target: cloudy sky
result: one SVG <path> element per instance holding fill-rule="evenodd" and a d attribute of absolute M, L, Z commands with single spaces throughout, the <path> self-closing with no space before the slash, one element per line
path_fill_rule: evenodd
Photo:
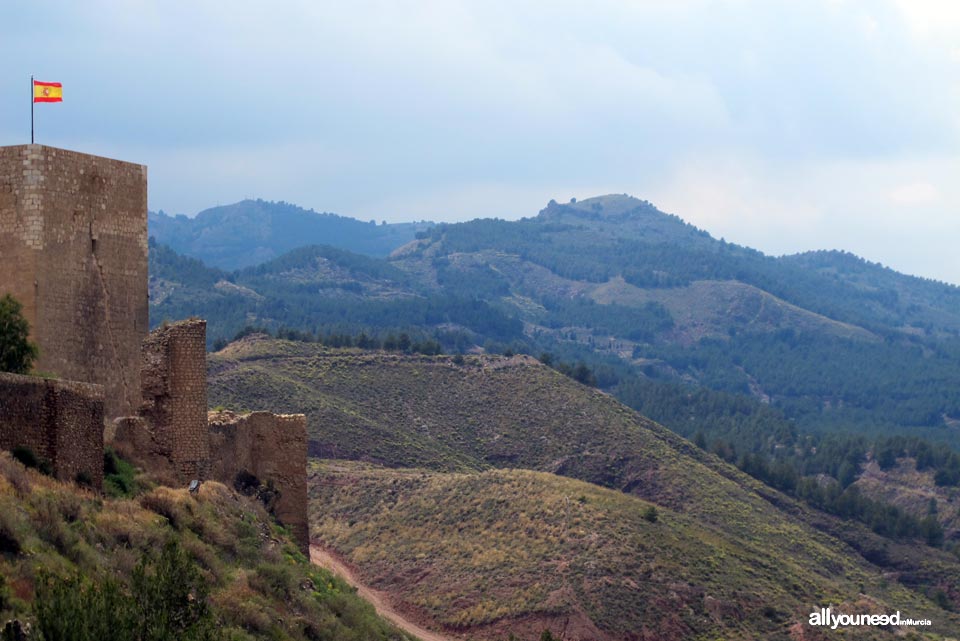
<path fill-rule="evenodd" d="M 460 220 L 482 216 L 509 218 L 534 215 L 551 197 L 560 201 L 605 193 L 631 193 L 727 239 L 775 254 L 841 247 L 905 272 L 960 283 L 960 3 L 949 0 L 593 0 L 588 2 L 506 0 L 371 1 L 75 1 L 7 0 L 0 5 L 0 145 L 29 141 L 29 76 L 64 83 L 64 104 L 37 105 L 38 142 L 149 164 L 151 209 L 188 214 L 254 196 L 375 220 Z"/>

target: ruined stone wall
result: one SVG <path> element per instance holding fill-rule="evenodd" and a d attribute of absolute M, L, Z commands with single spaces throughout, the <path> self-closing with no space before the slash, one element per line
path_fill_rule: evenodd
<path fill-rule="evenodd" d="M 140 414 L 145 420 L 155 444 L 156 454 L 167 458 L 181 481 L 206 478 L 210 454 L 207 421 L 206 370 L 206 320 L 191 319 L 167 325 L 155 330 L 143 341 L 140 377 L 142 389 L 142 402 Z"/>
<path fill-rule="evenodd" d="M 211 461 L 211 477 L 232 486 L 240 472 L 245 471 L 255 476 L 264 484 L 272 483 L 279 492 L 273 511 L 280 522 L 289 527 L 305 552 L 309 546 L 307 511 L 307 440 L 306 418 L 303 414 L 281 415 L 264 412 L 237 414 L 230 412 L 211 412 L 209 416 Z"/>
<path fill-rule="evenodd" d="M 103 474 L 103 439 L 104 387 L 92 384 L 0 373 L 0 449 L 11 450 L 20 446 L 29 448 L 38 458 L 47 461 L 57 479 L 69 482 L 85 479 L 98 490 L 102 488 Z"/>
<path fill-rule="evenodd" d="M 207 412 L 206 379 L 206 322 L 197 318 L 164 326 L 154 331 L 143 341 L 141 379 L 143 401 L 138 416 L 119 419 L 116 423 L 116 445 L 138 457 L 147 467 L 172 474 L 177 482 L 184 484 L 193 479 L 216 480 L 232 486 L 242 472 L 252 475 L 262 484 L 277 489 L 277 495 L 270 506 L 279 521 L 290 528 L 305 551 L 309 545 L 307 514 L 307 442 L 306 419 L 304 415 L 278 415 L 262 411 L 243 415 L 230 412 Z"/>
<path fill-rule="evenodd" d="M 105 414 L 110 418 L 135 413 L 140 401 L 140 342 L 148 330 L 147 260 L 147 174 L 144 166 L 38 145 L 0 147 L 0 295 L 10 292 L 23 304 L 33 339 L 41 346 L 36 369 L 66 379 L 102 384 L 105 388 Z"/>

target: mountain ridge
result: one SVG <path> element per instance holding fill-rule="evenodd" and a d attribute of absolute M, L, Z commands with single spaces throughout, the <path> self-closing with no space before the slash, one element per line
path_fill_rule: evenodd
<path fill-rule="evenodd" d="M 192 218 L 182 215 L 170 216 L 161 212 L 149 212 L 148 217 L 149 234 L 158 241 L 190 256 L 201 257 L 212 266 L 230 270 L 259 264 L 300 246 L 312 244 L 332 244 L 360 253 L 384 257 L 398 244 L 405 242 L 432 223 L 394 223 L 377 225 L 375 221 L 363 222 L 349 217 L 303 209 L 290 203 L 248 199 L 233 204 L 214 207 L 202 211 Z"/>
<path fill-rule="evenodd" d="M 780 260 L 715 238 L 645 202 L 622 195 L 547 206 L 542 216 L 514 221 L 484 219 L 427 228 L 390 259 L 372 258 L 329 247 L 301 248 L 261 265 L 231 272 L 206 268 L 155 244 L 151 254 L 152 321 L 200 314 L 208 319 L 210 345 L 222 345 L 249 326 L 285 336 L 337 345 L 381 346 L 399 351 L 523 353 L 538 357 L 599 386 L 639 410 L 767 482 L 838 514 L 847 509 L 839 491 L 829 496 L 807 482 L 818 473 L 834 478 L 842 491 L 859 474 L 871 449 L 886 447 L 882 440 L 901 435 L 930 441 L 892 444 L 902 458 L 923 449 L 924 466 L 942 487 L 955 487 L 960 479 L 960 459 L 938 443 L 960 449 L 960 370 L 960 305 L 956 288 L 905 276 L 847 254 L 827 252 Z M 880 529 L 886 517 L 861 513 L 859 518 Z"/>

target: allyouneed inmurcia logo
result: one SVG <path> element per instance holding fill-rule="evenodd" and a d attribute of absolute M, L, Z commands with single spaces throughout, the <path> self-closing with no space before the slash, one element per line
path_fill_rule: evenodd
<path fill-rule="evenodd" d="M 921 619 L 903 618 L 898 610 L 893 614 L 857 614 L 835 613 L 828 607 L 811 613 L 809 617 L 810 626 L 829 627 L 834 630 L 839 627 L 858 626 L 929 626 L 932 622 L 928 619 Z"/>

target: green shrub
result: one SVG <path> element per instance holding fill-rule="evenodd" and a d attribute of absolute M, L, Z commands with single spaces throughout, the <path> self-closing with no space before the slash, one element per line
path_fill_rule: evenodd
<path fill-rule="evenodd" d="M 290 600 L 294 587 L 294 579 L 290 566 L 279 564 L 262 564 L 257 567 L 256 574 L 248 578 L 252 588 L 266 596 L 273 597 L 286 601 Z"/>
<path fill-rule="evenodd" d="M 92 487 L 93 483 L 91 476 L 85 471 L 81 471 L 76 474 L 75 478 L 75 482 L 79 485 L 85 487 Z"/>
<path fill-rule="evenodd" d="M 0 298 L 0 371 L 21 374 L 28 373 L 38 355 L 38 347 L 29 340 L 29 325 L 22 313 L 22 305 L 8 293 Z"/>
<path fill-rule="evenodd" d="M 276 503 L 280 496 L 280 492 L 272 480 L 268 480 L 266 484 L 263 484 L 258 477 L 246 470 L 240 470 L 235 477 L 234 482 L 234 488 L 240 493 L 249 497 L 256 497 L 266 508 L 273 515 Z"/>
<path fill-rule="evenodd" d="M 141 639 L 145 641 L 165 641 L 169 639 L 200 641 L 214 638 L 214 623 L 207 599 L 209 587 L 194 563 L 175 541 L 170 541 L 164 548 L 158 560 L 153 564 L 145 554 L 132 575 L 132 591 Z"/>
<path fill-rule="evenodd" d="M 234 487 L 237 491 L 246 496 L 254 496 L 261 485 L 259 478 L 246 470 L 240 470 L 236 475 L 234 481 Z"/>
<path fill-rule="evenodd" d="M 949 611 L 953 611 L 953 604 L 945 591 L 941 589 L 937 589 L 934 594 L 933 601 L 942 609 Z"/>
<path fill-rule="evenodd" d="M 37 618 L 37 624 L 44 641 L 93 641 L 103 639 L 111 639 L 117 641 L 134 641 L 136 621 L 132 600 L 122 592 L 118 583 L 108 578 L 100 582 L 92 582 L 78 575 L 62 578 L 43 573 L 39 578 L 36 589 L 35 611 Z"/>
<path fill-rule="evenodd" d="M 38 457 L 29 447 L 23 446 L 16 446 L 11 452 L 12 456 L 26 467 L 36 469 L 41 473 L 48 476 L 53 476 L 53 471 L 51 463 L 46 459 Z"/>
<path fill-rule="evenodd" d="M 11 451 L 12 456 L 26 467 L 36 469 L 39 465 L 39 460 L 34 452 L 29 447 L 23 446 L 16 446 Z"/>
<path fill-rule="evenodd" d="M 647 521 L 651 523 L 657 522 L 659 517 L 658 512 L 655 506 L 649 505 L 643 512 L 643 518 Z"/>
<path fill-rule="evenodd" d="M 8 504 L 0 505 L 0 554 L 15 556 L 20 553 L 22 546 L 21 532 L 14 514 L 10 511 L 14 508 Z"/>
<path fill-rule="evenodd" d="M 80 576 L 60 577 L 50 574 L 42 574 L 37 582 L 35 607 L 38 627 L 45 641 L 98 641 L 102 639 L 117 641 L 208 641 L 216 638 L 214 621 L 207 602 L 208 586 L 195 565 L 176 543 L 170 541 L 155 561 L 145 554 L 133 572 L 130 591 L 126 591 L 118 582 L 110 578 L 91 580 Z"/>
<path fill-rule="evenodd" d="M 76 535 L 64 522 L 64 516 L 61 503 L 62 498 L 51 495 L 46 495 L 39 498 L 36 503 L 36 509 L 32 516 L 33 522 L 37 533 L 42 540 L 53 546 L 62 554 L 69 556 L 69 553 L 78 540 Z"/>
<path fill-rule="evenodd" d="M 136 470 L 133 465 L 121 457 L 111 448 L 106 448 L 104 452 L 104 492 L 109 496 L 116 498 L 129 497 L 138 493 L 140 489 L 136 481 Z"/>

